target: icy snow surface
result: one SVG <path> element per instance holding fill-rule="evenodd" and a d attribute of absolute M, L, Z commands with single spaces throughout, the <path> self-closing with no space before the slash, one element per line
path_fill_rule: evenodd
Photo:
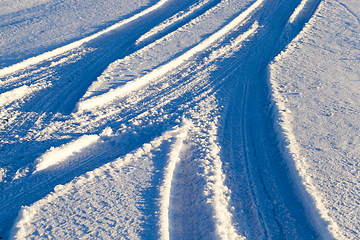
<path fill-rule="evenodd" d="M 0 238 L 6 239 L 354 239 L 360 235 L 359 223 L 358 178 L 358 108 L 360 8 L 355 0 L 123 0 L 80 1 L 61 0 L 2 0 L 0 4 L 0 180 Z"/>

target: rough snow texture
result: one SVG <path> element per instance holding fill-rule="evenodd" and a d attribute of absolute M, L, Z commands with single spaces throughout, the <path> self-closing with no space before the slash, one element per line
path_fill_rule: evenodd
<path fill-rule="evenodd" d="M 76 153 L 77 152 L 79 152 L 85 148 L 90 146 L 90 145 L 95 143 L 99 140 L 99 136 L 95 135 L 85 135 L 76 140 L 69 143 L 56 148 L 53 148 L 53 147 L 44 154 L 38 159 L 36 161 L 36 170 L 35 172 L 43 170 L 53 165 L 59 164 L 60 163 Z"/>
<path fill-rule="evenodd" d="M 286 133 L 289 151 L 296 162 L 299 173 L 313 198 L 314 203 L 318 208 L 323 219 L 329 222 L 328 228 L 336 239 L 354 239 L 360 232 L 358 203 L 359 193 L 358 171 L 359 167 L 358 160 L 360 156 L 358 150 L 359 142 L 358 133 L 360 126 L 358 104 L 360 100 L 359 83 L 360 77 L 358 56 L 360 39 L 359 35 L 360 25 L 359 19 L 360 9 L 353 1 L 334 1 L 330 0 L 322 3 L 315 15 L 303 31 L 275 61 L 270 68 L 270 78 L 274 93 L 275 101 L 280 112 L 280 124 Z"/>
<path fill-rule="evenodd" d="M 143 216 L 142 210 L 143 206 L 139 205 L 139 202 L 145 202 L 144 198 L 141 194 L 150 184 L 152 175 L 149 171 L 153 170 L 153 164 L 151 160 L 152 152 L 162 142 L 155 139 L 155 141 L 132 153 L 127 154 L 124 158 L 120 158 L 93 171 L 89 172 L 65 185 L 60 185 L 56 186 L 53 193 L 29 207 L 22 208 L 17 221 L 12 231 L 11 239 L 44 238 L 60 238 L 64 239 L 87 238 L 128 238 L 137 239 L 141 230 L 140 226 Z M 55 217 L 48 218 L 49 214 Z M 43 227 L 45 222 L 47 227 Z"/>
<path fill-rule="evenodd" d="M 0 80 L 0 237 L 6 239 L 80 239 L 306 239 L 356 238 L 358 234 L 357 208 L 357 101 L 357 65 L 359 21 L 356 3 L 328 1 L 324 2 L 304 30 L 269 67 L 269 63 L 299 32 L 312 15 L 319 0 L 240 0 L 82 1 L 1 1 L 0 6 L 7 6 L 0 14 L 1 28 L 10 38 L 0 37 L 0 52 L 3 59 Z M 277 133 L 272 127 L 267 89 L 267 79 L 272 90 Z M 276 145 L 276 135 L 283 145 Z M 269 80 L 265 73 L 270 69 Z"/>
<path fill-rule="evenodd" d="M 75 1 L 67 0 L 63 1 L 59 0 L 36 0 L 32 1 L 22 0 L 2 0 L 0 3 L 0 32 L 2 33 L 0 37 L 0 68 L 6 67 L 23 60 L 43 53 L 63 45 L 85 37 L 97 32 L 130 15 L 151 5 L 151 1 L 145 0 L 127 1 L 105 0 L 100 1 L 94 0 L 89 1 L 87 0 Z"/>

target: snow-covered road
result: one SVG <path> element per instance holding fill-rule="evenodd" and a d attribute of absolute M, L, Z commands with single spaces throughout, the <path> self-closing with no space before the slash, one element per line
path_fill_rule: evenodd
<path fill-rule="evenodd" d="M 0 18 L 6 20 L 0 27 L 10 33 L 12 25 L 23 33 L 1 41 L 0 68 L 0 128 L 1 139 L 0 166 L 0 237 L 14 239 L 140 239 L 326 239 L 341 238 L 342 226 L 328 209 L 319 191 L 319 182 L 310 180 L 307 163 L 301 160 L 288 114 L 278 86 L 282 73 L 277 68 L 283 69 L 281 60 L 273 61 L 293 40 L 309 21 L 320 4 L 322 12 L 326 5 L 319 0 L 200 0 L 120 1 L 84 2 L 40 0 L 30 3 L 20 0 L 17 8 L 8 1 L 0 2 L 3 9 Z M 27 41 L 19 51 L 9 50 L 9 43 L 16 47 L 28 36 L 39 31 L 52 32 L 51 41 L 40 37 L 32 47 Z M 65 12 L 74 21 L 70 27 L 60 16 Z M 40 31 L 38 23 L 47 27 Z"/>

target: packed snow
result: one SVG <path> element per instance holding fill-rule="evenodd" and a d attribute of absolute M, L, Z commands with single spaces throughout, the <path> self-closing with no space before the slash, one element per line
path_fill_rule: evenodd
<path fill-rule="evenodd" d="M 358 124 L 360 75 L 359 68 L 360 8 L 355 0 L 105 0 L 98 1 L 46 0 L 2 0 L 0 4 L 0 135 L 0 238 L 5 239 L 303 239 L 357 239 L 360 234 L 359 217 L 359 152 Z"/>

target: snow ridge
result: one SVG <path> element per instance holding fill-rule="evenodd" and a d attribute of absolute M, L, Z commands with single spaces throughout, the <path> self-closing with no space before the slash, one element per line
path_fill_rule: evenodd
<path fill-rule="evenodd" d="M 36 160 L 37 163 L 35 172 L 33 173 L 40 171 L 64 161 L 69 157 L 77 152 L 79 152 L 83 149 L 95 143 L 101 138 L 97 135 L 84 135 L 76 140 L 69 143 L 56 148 L 51 147 L 53 148 L 50 149 Z"/>
<path fill-rule="evenodd" d="M 9 74 L 36 64 L 64 53 L 71 50 L 79 47 L 85 43 L 90 41 L 104 34 L 114 30 L 127 24 L 145 15 L 158 9 L 170 0 L 161 0 L 154 5 L 135 15 L 127 19 L 125 19 L 99 32 L 90 36 L 77 41 L 59 48 L 25 60 L 17 64 L 1 69 L 0 70 L 0 77 L 2 77 Z"/>
<path fill-rule="evenodd" d="M 312 14 L 319 2 L 320 1 L 314 0 L 302 0 L 301 2 L 290 17 L 288 23 L 292 24 L 296 22 L 296 21 L 300 21 L 303 19 L 308 19 Z"/>
<path fill-rule="evenodd" d="M 104 94 L 94 97 L 90 98 L 78 103 L 77 108 L 78 111 L 81 112 L 102 106 L 109 103 L 114 100 L 123 98 L 127 93 L 137 90 L 153 81 L 158 78 L 163 76 L 170 71 L 178 67 L 199 52 L 203 51 L 212 44 L 220 39 L 228 33 L 240 25 L 245 23 L 249 18 L 266 0 L 258 0 L 228 24 L 220 30 L 205 40 L 182 55 L 168 63 L 154 70 L 148 74 L 144 76 L 115 89 L 112 89 L 108 92 Z"/>
<path fill-rule="evenodd" d="M 171 185 L 175 169 L 177 164 L 180 160 L 180 157 L 184 139 L 187 137 L 187 132 L 191 124 L 191 122 L 185 119 L 183 121 L 183 125 L 178 131 L 177 137 L 172 149 L 169 155 L 169 161 L 168 165 L 165 170 L 165 176 L 163 184 L 160 188 L 160 196 L 161 200 L 160 205 L 160 218 L 159 223 L 160 227 L 159 232 L 162 240 L 166 240 L 170 239 L 169 230 L 169 211 L 170 199 Z"/>
<path fill-rule="evenodd" d="M 286 161 L 293 179 L 294 179 L 296 186 L 300 193 L 300 197 L 311 218 L 312 223 L 320 236 L 324 239 L 340 239 L 341 237 L 338 226 L 328 214 L 328 210 L 323 206 L 321 196 L 318 194 L 316 189 L 307 173 L 308 167 L 304 159 L 300 156 L 299 147 L 293 132 L 291 124 L 292 115 L 290 111 L 286 108 L 284 98 L 279 90 L 280 88 L 275 81 L 271 81 L 271 77 L 268 77 L 269 81 L 270 97 L 272 104 L 272 116 L 274 120 L 274 128 L 277 133 L 277 137 L 279 142 L 279 147 L 282 151 L 282 155 Z M 273 67 L 274 62 L 279 61 L 283 54 L 281 54 L 275 58 L 273 63 L 269 65 L 269 74 L 277 74 Z"/>
<path fill-rule="evenodd" d="M 51 83 L 48 83 L 44 82 L 46 83 L 33 84 L 29 86 L 25 85 L 22 86 L 6 92 L 0 94 L 0 107 L 10 104 L 15 101 L 23 98 L 32 94 L 33 93 L 41 90 L 51 86 Z"/>
<path fill-rule="evenodd" d="M 212 168 L 212 172 L 207 177 L 207 184 L 205 190 L 210 196 L 208 200 L 210 202 L 212 202 L 214 210 L 214 217 L 217 235 L 221 239 L 236 239 L 243 240 L 247 238 L 238 234 L 235 229 L 232 221 L 233 217 L 232 213 L 228 209 L 234 206 L 230 206 L 229 201 L 230 197 L 228 197 L 230 191 L 224 182 L 226 177 L 223 172 L 222 163 L 220 156 L 220 147 L 216 144 L 217 138 L 216 136 L 217 132 L 217 128 L 214 123 L 212 123 L 210 132 L 211 136 L 209 139 L 210 146 L 210 150 L 208 158 L 212 158 L 213 164 Z M 209 194 L 211 192 L 213 194 Z"/>

